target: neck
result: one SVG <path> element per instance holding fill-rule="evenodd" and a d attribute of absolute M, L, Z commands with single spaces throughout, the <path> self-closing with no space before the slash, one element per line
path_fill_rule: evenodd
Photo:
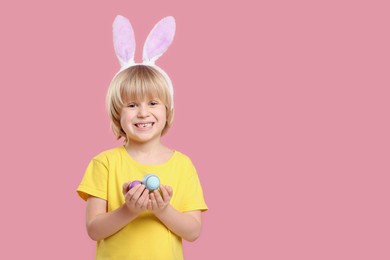
<path fill-rule="evenodd" d="M 132 155 L 152 155 L 160 151 L 165 147 L 161 144 L 160 140 L 156 140 L 153 142 L 142 143 L 136 142 L 129 140 L 126 144 L 125 146 L 127 151 Z"/>

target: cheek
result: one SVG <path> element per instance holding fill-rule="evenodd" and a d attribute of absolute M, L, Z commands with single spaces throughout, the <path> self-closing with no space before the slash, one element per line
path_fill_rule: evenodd
<path fill-rule="evenodd" d="M 161 120 L 166 121 L 167 121 L 167 113 L 164 111 L 162 111 L 160 115 Z"/>
<path fill-rule="evenodd" d="M 127 113 L 122 113 L 120 119 L 120 123 L 122 127 L 122 128 L 127 125 L 130 121 L 130 115 Z"/>

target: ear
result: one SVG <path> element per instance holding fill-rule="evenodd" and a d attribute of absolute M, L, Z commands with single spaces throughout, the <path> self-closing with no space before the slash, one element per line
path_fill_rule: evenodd
<path fill-rule="evenodd" d="M 157 23 L 149 34 L 145 42 L 143 50 L 143 59 L 144 63 L 154 63 L 168 48 L 172 42 L 174 37 L 176 26 L 174 18 L 170 16 L 164 18 Z"/>
<path fill-rule="evenodd" d="M 113 39 L 115 52 L 117 56 L 121 66 L 122 67 L 134 61 L 135 45 L 135 41 L 134 32 L 129 20 L 122 16 L 118 15 L 115 19 L 113 23 Z"/>

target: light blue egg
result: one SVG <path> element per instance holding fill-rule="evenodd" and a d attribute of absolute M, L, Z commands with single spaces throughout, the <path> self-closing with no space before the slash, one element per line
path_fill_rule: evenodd
<path fill-rule="evenodd" d="M 146 188 L 150 191 L 152 191 L 159 188 L 160 184 L 160 180 L 159 177 L 153 174 L 148 174 L 144 177 L 143 182 Z"/>

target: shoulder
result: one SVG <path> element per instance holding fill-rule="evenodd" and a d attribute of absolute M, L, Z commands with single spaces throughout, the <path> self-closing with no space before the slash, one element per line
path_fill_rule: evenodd
<path fill-rule="evenodd" d="M 176 150 L 175 149 L 174 155 L 176 160 L 178 160 L 185 163 L 191 163 L 192 165 L 192 161 L 189 156 L 180 151 Z"/>
<path fill-rule="evenodd" d="M 121 157 L 123 146 L 117 146 L 119 147 L 112 148 L 99 153 L 100 154 L 95 155 L 92 160 L 95 161 L 105 164 L 108 164 L 109 162 L 110 161 L 115 160 Z"/>
<path fill-rule="evenodd" d="M 186 170 L 187 171 L 191 171 L 195 170 L 195 167 L 192 159 L 187 155 L 179 151 L 175 150 L 175 152 L 174 156 L 175 160 L 174 161 L 178 164 L 176 165 L 180 165 L 180 167 L 184 167 Z"/>

